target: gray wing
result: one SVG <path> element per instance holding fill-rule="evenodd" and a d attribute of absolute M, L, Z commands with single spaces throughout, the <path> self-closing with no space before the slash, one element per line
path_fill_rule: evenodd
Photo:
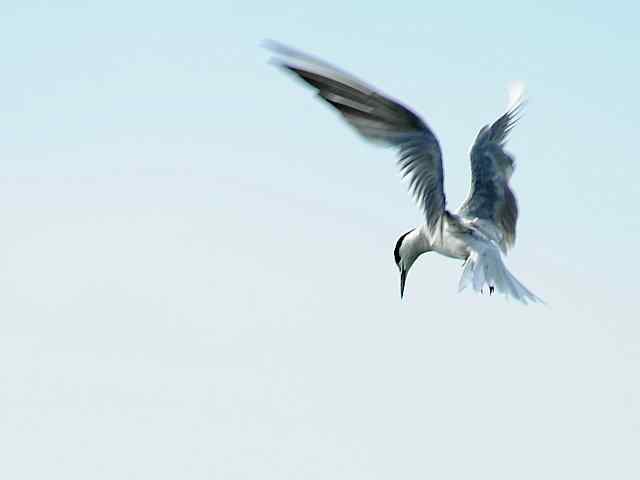
<path fill-rule="evenodd" d="M 352 127 L 367 140 L 388 146 L 396 147 L 400 153 L 398 163 L 403 177 L 409 178 L 409 188 L 425 215 L 429 227 L 432 232 L 445 209 L 446 204 L 443 186 L 443 174 L 441 150 L 437 138 L 421 118 L 399 103 L 376 91 L 363 82 L 323 61 L 276 43 L 270 41 L 266 46 L 278 55 L 275 60 L 278 65 L 291 72 L 316 89 L 319 97 L 337 110 Z"/>
<path fill-rule="evenodd" d="M 477 219 L 489 221 L 497 228 L 500 234 L 500 245 L 504 253 L 514 245 L 516 236 L 516 225 L 518 217 L 518 207 L 516 198 L 508 184 L 515 167 L 514 157 L 504 150 L 508 134 L 517 122 L 524 106 L 522 86 L 518 86 L 516 90 L 510 92 L 510 104 L 506 112 L 493 123 L 482 128 L 479 133 L 470 151 L 472 176 L 470 191 L 467 198 L 458 210 L 458 214 L 468 219 Z"/>

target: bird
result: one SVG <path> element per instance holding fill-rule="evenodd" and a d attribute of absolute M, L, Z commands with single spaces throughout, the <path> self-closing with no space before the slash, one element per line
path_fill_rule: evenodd
<path fill-rule="evenodd" d="M 422 254 L 430 252 L 463 261 L 458 291 L 471 287 L 474 291 L 491 295 L 496 292 L 525 304 L 544 302 L 523 285 L 506 267 L 503 257 L 514 246 L 519 211 L 517 201 L 509 182 L 515 169 L 514 156 L 505 150 L 508 135 L 520 118 L 525 104 L 523 83 L 513 84 L 509 91 L 509 101 L 506 111 L 493 122 L 481 127 L 470 149 L 471 184 L 469 193 L 459 208 L 453 212 L 447 208 L 443 182 L 442 150 L 436 136 L 426 122 L 409 108 L 348 73 L 318 58 L 272 40 L 266 40 L 263 45 L 274 54 L 270 62 L 300 79 L 315 90 L 317 97 L 336 110 L 357 133 L 371 143 L 394 148 L 398 155 L 397 161 L 402 177 L 407 179 L 410 192 L 424 215 L 425 222 L 401 235 L 395 244 L 394 259 L 400 275 L 400 298 L 404 297 L 408 272 Z"/>

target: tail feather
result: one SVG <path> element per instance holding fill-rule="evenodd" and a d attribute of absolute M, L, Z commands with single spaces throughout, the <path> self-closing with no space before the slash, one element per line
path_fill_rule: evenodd
<path fill-rule="evenodd" d="M 480 248 L 473 249 L 470 255 L 465 262 L 464 267 L 459 284 L 459 292 L 471 285 L 474 291 L 478 292 L 483 291 L 484 287 L 494 287 L 496 291 L 519 301 L 524 304 L 530 303 L 543 303 L 545 302 L 530 291 L 513 275 L 509 272 L 504 263 L 499 250 L 496 246 L 490 245 L 484 245 Z"/>

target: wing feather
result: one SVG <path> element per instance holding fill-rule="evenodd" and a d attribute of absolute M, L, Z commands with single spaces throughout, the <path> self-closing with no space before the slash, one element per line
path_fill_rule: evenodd
<path fill-rule="evenodd" d="M 437 138 L 422 119 L 402 104 L 378 92 L 363 82 L 323 61 L 279 44 L 271 42 L 266 46 L 278 55 L 276 61 L 278 65 L 297 76 L 316 90 L 319 97 L 338 111 L 351 127 L 367 140 L 387 146 L 395 147 L 399 153 L 398 163 L 403 177 L 408 178 L 410 191 L 425 214 L 428 226 L 433 232 L 445 209 L 446 203 L 443 185 L 442 153 Z"/>
<path fill-rule="evenodd" d="M 471 187 L 467 198 L 458 210 L 458 214 L 470 220 L 478 219 L 490 222 L 498 229 L 500 247 L 505 252 L 514 245 L 516 237 L 516 228 L 518 216 L 518 207 L 516 198 L 510 187 L 509 182 L 515 168 L 515 161 L 513 156 L 505 150 L 508 135 L 519 119 L 524 106 L 523 93 L 521 87 L 517 93 L 512 92 L 510 104 L 506 112 L 493 123 L 482 128 L 479 133 L 471 149 L 471 166 L 472 174 Z"/>

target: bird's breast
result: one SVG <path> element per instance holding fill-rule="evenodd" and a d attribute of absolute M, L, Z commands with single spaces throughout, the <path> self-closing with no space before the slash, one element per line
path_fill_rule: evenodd
<path fill-rule="evenodd" d="M 465 237 L 469 234 L 462 232 L 458 229 L 447 226 L 431 241 L 432 249 L 440 254 L 451 258 L 460 259 L 466 259 L 469 254 L 469 247 Z"/>

